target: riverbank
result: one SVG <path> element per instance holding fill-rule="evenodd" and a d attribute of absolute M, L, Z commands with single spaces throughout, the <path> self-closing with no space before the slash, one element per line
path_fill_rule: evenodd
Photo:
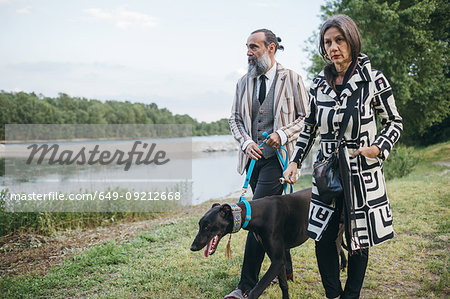
<path fill-rule="evenodd" d="M 66 255 L 64 260 L 40 273 L 29 271 L 24 274 L 4 274 L 0 281 L 1 298 L 51 297 L 55 298 L 78 297 L 125 298 L 129 297 L 148 298 L 219 298 L 234 288 L 238 282 L 246 235 L 244 231 L 233 235 L 231 245 L 233 257 L 228 260 L 224 258 L 227 237 L 219 244 L 217 252 L 209 258 L 204 258 L 202 252 L 190 252 L 189 247 L 198 230 L 197 223 L 202 214 L 209 209 L 211 201 L 174 214 L 144 222 L 125 224 L 136 227 L 135 232 L 127 234 L 127 228 L 119 224 L 105 229 L 105 236 L 110 229 L 112 237 L 99 240 L 93 247 L 88 243 L 82 251 Z M 387 183 L 394 219 L 395 239 L 371 249 L 368 269 L 361 298 L 448 298 L 450 294 L 448 269 L 449 265 L 449 253 L 450 188 L 449 183 L 450 142 L 429 147 L 420 151 L 423 158 L 412 173 L 403 178 L 391 180 Z M 292 250 L 294 269 L 294 283 L 289 282 L 291 298 L 323 298 L 323 292 L 314 254 L 314 243 L 310 240 L 303 245 Z M 267 298 L 281 298 L 281 293 L 278 286 L 271 286 L 266 290 Z M 309 184 L 309 178 L 304 178 L 297 189 L 303 188 Z M 268 263 L 266 258 L 261 272 L 267 271 Z M 341 279 L 345 282 L 345 272 Z"/>
<path fill-rule="evenodd" d="M 208 136 L 192 137 L 192 148 L 193 154 L 203 153 L 220 152 L 231 152 L 239 150 L 239 145 L 232 135 L 217 135 L 215 136 Z"/>

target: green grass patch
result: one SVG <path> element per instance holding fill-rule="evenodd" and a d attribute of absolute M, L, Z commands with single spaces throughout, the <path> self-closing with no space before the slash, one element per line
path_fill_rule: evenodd
<path fill-rule="evenodd" d="M 0 191 L 0 236 L 4 236 L 13 233 L 29 232 L 44 235 L 49 235 L 57 231 L 90 228 L 109 225 L 121 221 L 133 221 L 153 219 L 167 212 L 121 212 L 126 210 L 126 208 L 116 207 L 110 212 L 19 212 L 10 212 L 6 209 L 4 200 L 7 196 L 8 192 L 7 188 Z M 126 200 L 116 203 L 120 205 L 127 205 Z M 122 190 L 117 190 L 117 192 L 126 192 Z M 93 209 L 86 207 L 86 211 Z M 70 202 L 75 205 L 79 202 Z M 68 204 L 60 202 L 59 204 Z"/>
<path fill-rule="evenodd" d="M 9 276 L 0 280 L 0 298 L 30 298 L 41 297 L 64 298 L 70 297 L 127 298 L 220 298 L 235 288 L 239 280 L 246 235 L 243 231 L 233 235 L 231 245 L 233 256 L 230 260 L 223 257 L 228 236 L 222 240 L 216 253 L 208 258 L 203 258 L 203 252 L 192 252 L 188 249 L 197 232 L 199 218 L 211 205 L 204 204 L 193 214 L 175 218 L 171 221 L 158 224 L 129 240 L 119 243 L 109 242 L 68 259 L 61 265 L 53 267 L 45 276 Z M 422 159 L 409 175 L 389 181 L 387 188 L 394 216 L 395 238 L 371 249 L 368 268 L 362 294 L 363 298 L 446 298 L 450 296 L 449 277 L 450 189 L 448 167 L 434 162 L 447 161 L 450 156 L 450 142 L 418 150 Z M 314 254 L 314 242 L 310 240 L 303 245 L 292 250 L 295 282 L 289 282 L 291 298 L 323 298 L 324 294 Z M 267 288 L 265 298 L 281 298 L 281 292 L 276 284 Z M 311 176 L 304 175 L 296 185 L 296 189 L 305 188 L 311 186 Z M 270 264 L 266 257 L 261 273 L 265 272 Z M 343 272 L 341 279 L 345 281 L 346 276 Z"/>

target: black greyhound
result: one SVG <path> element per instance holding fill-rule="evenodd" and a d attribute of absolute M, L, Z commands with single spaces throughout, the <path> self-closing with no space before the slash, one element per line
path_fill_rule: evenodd
<path fill-rule="evenodd" d="M 286 195 L 282 195 L 270 196 L 249 202 L 251 207 L 251 220 L 245 229 L 255 234 L 257 240 L 261 242 L 265 250 L 271 261 L 270 267 L 258 283 L 250 292 L 248 296 L 249 299 L 258 298 L 277 275 L 279 279 L 279 284 L 282 291 L 283 298 L 289 298 L 285 266 L 285 249 L 292 248 L 298 246 L 305 242 L 308 238 L 307 233 L 309 206 L 311 197 L 311 188 Z M 227 204 L 220 205 L 216 203 L 199 221 L 199 231 L 190 248 L 193 251 L 197 251 L 208 245 L 205 251 L 205 257 L 214 253 L 221 238 L 227 234 L 232 232 L 234 224 L 234 220 L 231 206 Z M 237 204 L 241 209 L 241 218 L 243 223 L 246 213 L 246 209 L 244 203 L 242 202 Z"/>

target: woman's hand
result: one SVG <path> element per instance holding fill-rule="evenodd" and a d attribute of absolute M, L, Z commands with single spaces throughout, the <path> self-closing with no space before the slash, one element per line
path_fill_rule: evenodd
<path fill-rule="evenodd" d="M 358 155 L 361 154 L 366 157 L 369 158 L 375 158 L 380 154 L 380 150 L 377 145 L 373 145 L 369 147 L 360 147 L 352 156 L 352 158 L 354 158 Z"/>
<path fill-rule="evenodd" d="M 297 167 L 298 167 L 296 162 L 290 162 L 288 165 L 287 169 L 283 173 L 285 181 L 290 184 L 294 184 L 297 180 Z"/>

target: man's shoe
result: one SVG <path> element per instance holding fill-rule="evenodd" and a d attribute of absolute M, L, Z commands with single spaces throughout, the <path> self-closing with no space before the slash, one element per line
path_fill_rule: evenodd
<path fill-rule="evenodd" d="M 248 295 L 249 291 L 243 291 L 237 288 L 231 292 L 231 293 L 227 295 L 222 299 L 244 299 L 248 297 Z"/>

